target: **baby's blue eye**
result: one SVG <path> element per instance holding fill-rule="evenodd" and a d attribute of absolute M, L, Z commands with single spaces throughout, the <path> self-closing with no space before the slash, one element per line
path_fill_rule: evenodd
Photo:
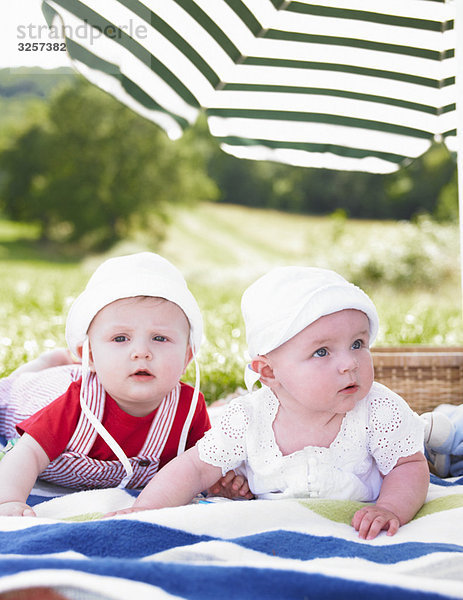
<path fill-rule="evenodd" d="M 320 357 L 324 357 L 327 356 L 328 353 L 326 348 L 320 348 L 314 352 L 314 356 Z"/>
<path fill-rule="evenodd" d="M 361 339 L 357 340 L 352 344 L 352 348 L 355 349 L 359 349 L 363 347 L 363 343 Z"/>
<path fill-rule="evenodd" d="M 124 335 L 118 335 L 113 338 L 114 341 L 119 343 L 127 340 L 127 337 Z"/>
<path fill-rule="evenodd" d="M 153 337 L 153 340 L 157 342 L 163 342 L 167 341 L 167 339 L 166 337 L 161 335 L 158 335 Z"/>

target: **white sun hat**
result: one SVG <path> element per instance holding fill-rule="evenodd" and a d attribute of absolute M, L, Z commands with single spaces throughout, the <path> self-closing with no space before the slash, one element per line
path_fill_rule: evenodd
<path fill-rule="evenodd" d="M 203 322 L 200 310 L 181 272 L 166 259 L 157 254 L 149 252 L 140 253 L 112 258 L 102 263 L 92 275 L 85 289 L 75 300 L 71 306 L 66 320 L 66 341 L 71 351 L 78 356 L 78 348 L 82 346 L 91 322 L 97 313 L 107 305 L 119 299 L 140 296 L 150 296 L 164 298 L 176 304 L 183 310 L 190 324 L 192 349 L 197 354 L 203 335 Z"/>
<path fill-rule="evenodd" d="M 312 267 L 287 266 L 275 268 L 258 279 L 246 289 L 242 297 L 241 307 L 245 324 L 248 349 L 251 358 L 265 354 L 280 346 L 319 318 L 346 309 L 356 309 L 365 313 L 369 319 L 370 331 L 369 343 L 372 344 L 378 332 L 379 320 L 375 306 L 365 292 L 334 271 Z M 245 376 L 246 381 L 252 385 L 257 379 L 248 367 Z"/>
<path fill-rule="evenodd" d="M 199 367 L 196 358 L 203 336 L 203 322 L 200 310 L 180 271 L 166 259 L 154 253 L 143 252 L 135 254 L 111 258 L 101 264 L 92 275 L 85 289 L 75 300 L 71 306 L 67 317 L 65 334 L 69 349 L 77 356 L 82 349 L 82 382 L 80 398 L 80 405 L 89 421 L 107 443 L 124 466 L 126 474 L 119 487 L 126 487 L 133 474 L 133 469 L 123 450 L 89 408 L 89 389 L 96 389 L 90 385 L 88 328 L 96 314 L 107 305 L 119 299 L 141 296 L 160 297 L 177 304 L 183 311 L 189 321 L 190 329 L 190 342 L 195 368 L 195 386 L 188 414 L 183 426 L 178 448 L 178 455 L 185 450 L 188 433 L 198 402 L 200 379 Z M 98 393 L 105 394 L 100 383 Z"/>

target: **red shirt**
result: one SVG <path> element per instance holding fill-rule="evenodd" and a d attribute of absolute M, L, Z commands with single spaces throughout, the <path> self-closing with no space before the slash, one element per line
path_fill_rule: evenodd
<path fill-rule="evenodd" d="M 81 411 L 80 402 L 81 378 L 71 384 L 66 392 L 51 403 L 17 425 L 17 429 L 20 434 L 26 432 L 38 442 L 51 461 L 63 453 L 76 428 Z M 104 413 L 102 423 L 105 428 L 119 444 L 127 457 L 135 457 L 140 451 L 147 436 L 157 409 L 145 417 L 138 417 L 128 414 L 119 407 L 112 397 L 106 394 Z M 176 456 L 182 428 L 187 416 L 193 393 L 193 388 L 187 384 L 181 383 L 180 398 L 170 433 L 160 458 L 159 469 Z M 187 439 L 186 448 L 193 447 L 210 427 L 210 422 L 204 397 L 200 392 L 196 409 Z M 103 439 L 98 435 L 89 453 L 89 457 L 101 460 L 117 460 L 117 458 Z"/>

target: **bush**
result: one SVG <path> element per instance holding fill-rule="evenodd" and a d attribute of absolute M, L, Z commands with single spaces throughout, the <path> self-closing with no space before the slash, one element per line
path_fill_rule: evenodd
<path fill-rule="evenodd" d="M 63 242 L 78 242 L 86 248 L 103 249 L 124 238 L 133 227 L 151 223 L 155 237 L 162 238 L 170 206 L 178 202 L 193 203 L 201 199 L 214 199 L 218 191 L 205 174 L 202 155 L 187 138 L 173 143 L 159 127 L 139 116 L 97 88 L 79 79 L 75 84 L 60 91 L 50 103 L 47 120 L 27 128 L 0 156 L 2 209 L 9 218 L 40 224 L 42 239 Z M 154 212 L 159 218 L 155 221 L 149 218 Z"/>
<path fill-rule="evenodd" d="M 335 242 L 323 256 L 317 255 L 317 264 L 339 271 L 343 276 L 366 289 L 379 284 L 401 289 L 422 288 L 435 289 L 454 275 L 458 270 L 457 258 L 459 254 L 457 230 L 452 226 L 438 224 L 425 217 L 420 218 L 416 223 L 402 222 L 395 224 L 394 228 L 379 228 L 373 225 L 365 228 L 366 239 L 358 240 L 358 233 L 351 232 L 347 224 L 340 230 L 339 216 L 333 222 L 332 229 Z"/>

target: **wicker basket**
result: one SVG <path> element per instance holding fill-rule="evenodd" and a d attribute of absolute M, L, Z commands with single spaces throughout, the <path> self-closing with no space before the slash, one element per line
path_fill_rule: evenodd
<path fill-rule="evenodd" d="M 420 414 L 424 412 L 431 411 L 438 405 L 443 403 L 458 404 L 463 403 L 463 347 L 453 347 L 400 346 L 402 347 L 385 347 L 371 348 L 375 367 L 375 380 L 385 385 L 402 396 L 415 411 Z"/>

